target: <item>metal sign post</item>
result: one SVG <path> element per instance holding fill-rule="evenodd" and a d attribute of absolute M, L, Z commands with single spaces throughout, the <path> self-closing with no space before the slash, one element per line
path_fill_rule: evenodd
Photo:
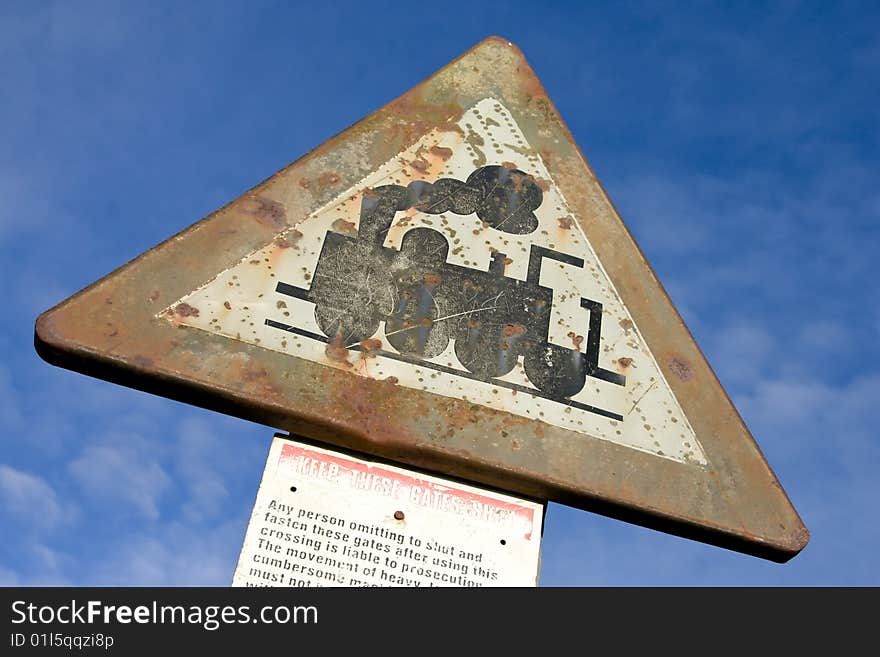
<path fill-rule="evenodd" d="M 329 444 L 536 499 L 556 501 L 777 561 L 789 560 L 805 546 L 809 534 L 752 437 L 520 51 L 506 40 L 489 38 L 386 107 L 380 109 L 208 217 L 39 317 L 36 328 L 36 349 L 50 362 L 128 385 L 250 419 Z"/>

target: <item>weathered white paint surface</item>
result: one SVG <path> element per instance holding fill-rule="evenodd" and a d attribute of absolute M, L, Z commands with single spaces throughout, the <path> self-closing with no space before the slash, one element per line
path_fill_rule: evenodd
<path fill-rule="evenodd" d="M 395 377 L 400 385 L 467 400 L 684 463 L 706 464 L 705 455 L 650 350 L 594 252 L 586 235 L 537 154 L 531 149 L 508 111 L 497 101 L 487 97 L 464 113 L 456 130 L 433 131 L 352 188 L 266 245 L 159 314 L 173 321 L 368 377 L 381 378 Z M 447 368 L 446 372 L 381 356 L 365 358 L 353 350 L 350 358 L 329 357 L 325 343 L 266 326 L 266 318 L 320 335 L 312 303 L 275 292 L 279 280 L 308 290 L 328 230 L 356 235 L 363 191 L 386 184 L 404 185 L 419 180 L 430 182 L 446 177 L 464 180 L 475 168 L 488 164 L 511 166 L 531 174 L 544 191 L 543 203 L 536 211 L 539 228 L 529 235 L 508 234 L 490 227 L 474 215 L 426 214 L 413 209 L 398 213 L 383 246 L 398 248 L 406 231 L 426 226 L 444 234 L 450 246 L 447 262 L 487 272 L 494 251 L 509 256 L 504 275 L 525 281 L 530 247 L 534 244 L 584 260 L 583 269 L 549 259 L 543 261 L 539 283 L 554 290 L 548 342 L 583 351 L 590 312 L 579 305 L 582 297 L 601 302 L 603 310 L 599 366 L 626 375 L 624 387 L 588 376 L 584 389 L 570 398 L 577 404 L 602 408 L 623 418 L 615 419 L 567 404 L 451 373 L 448 369 L 465 371 L 452 347 L 430 361 Z M 521 357 L 516 368 L 500 380 L 533 389 L 524 373 Z M 374 337 L 385 351 L 395 353 L 382 325 Z M 182 302 L 199 309 L 198 315 L 183 316 L 172 310 Z M 583 217 L 584 223 L 589 233 L 590 217 Z"/>
<path fill-rule="evenodd" d="M 233 586 L 537 586 L 544 506 L 535 502 L 388 465 L 380 464 L 276 436 L 273 441 L 233 580 Z"/>

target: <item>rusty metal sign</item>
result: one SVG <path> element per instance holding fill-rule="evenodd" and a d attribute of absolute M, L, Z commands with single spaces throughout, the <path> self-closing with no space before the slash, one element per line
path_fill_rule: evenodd
<path fill-rule="evenodd" d="M 522 54 L 509 42 L 491 37 L 394 102 L 356 124 L 220 210 L 49 311 L 37 319 L 36 348 L 47 361 L 138 388 L 254 420 L 329 443 L 541 499 L 553 500 L 778 561 L 789 559 L 805 546 L 809 534 Z"/>
<path fill-rule="evenodd" d="M 328 450 L 288 436 L 274 436 L 233 579 L 233 586 L 337 587 L 348 586 L 458 587 L 537 586 L 544 504 L 335 450 Z"/>

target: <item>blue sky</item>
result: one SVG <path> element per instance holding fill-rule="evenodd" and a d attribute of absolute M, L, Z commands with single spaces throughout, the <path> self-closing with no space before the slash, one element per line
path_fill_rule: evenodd
<path fill-rule="evenodd" d="M 408 89 L 489 34 L 506 36 L 523 50 L 728 391 L 813 535 L 804 553 L 782 566 L 553 504 L 547 513 L 541 585 L 880 585 L 880 478 L 880 351 L 880 287 L 876 283 L 880 189 L 876 172 L 880 163 L 880 10 L 875 3 L 489 3 L 115 3 L 5 2 L 0 10 L 0 229 L 6 328 L 0 338 L 0 584 L 227 585 L 231 577 L 273 430 L 50 367 L 33 351 L 33 321 L 39 313 L 197 220 Z"/>

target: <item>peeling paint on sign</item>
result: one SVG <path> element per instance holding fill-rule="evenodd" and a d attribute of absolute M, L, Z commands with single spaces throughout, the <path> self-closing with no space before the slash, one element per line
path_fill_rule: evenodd
<path fill-rule="evenodd" d="M 589 243 L 589 222 L 585 234 L 539 156 L 529 145 L 510 113 L 496 100 L 487 97 L 464 112 L 461 117 L 431 132 L 324 207 L 278 234 L 272 241 L 158 314 L 175 324 L 186 325 L 374 379 L 389 379 L 399 385 L 472 402 L 681 462 L 706 465 L 706 457 L 656 361 Z M 246 199 L 253 213 L 284 227 L 285 207 L 276 201 L 256 196 Z"/>

